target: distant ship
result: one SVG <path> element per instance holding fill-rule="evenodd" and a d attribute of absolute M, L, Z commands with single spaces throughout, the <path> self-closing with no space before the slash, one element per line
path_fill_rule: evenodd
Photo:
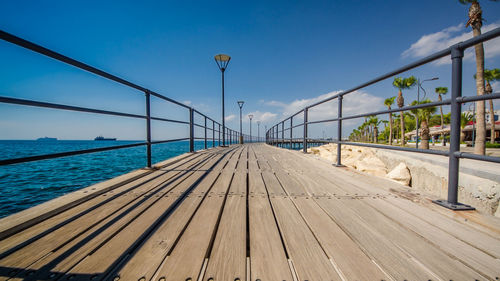
<path fill-rule="evenodd" d="M 38 138 L 37 141 L 57 141 L 57 138 L 45 137 L 41 138 Z"/>
<path fill-rule="evenodd" d="M 94 139 L 96 141 L 116 141 L 116 138 L 104 138 L 103 136 L 99 136 Z"/>

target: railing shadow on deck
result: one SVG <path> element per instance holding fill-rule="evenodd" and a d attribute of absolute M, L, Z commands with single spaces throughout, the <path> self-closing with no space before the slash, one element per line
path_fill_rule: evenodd
<path fill-rule="evenodd" d="M 136 200 L 131 204 L 119 209 L 96 222 L 80 233 L 76 233 L 72 239 L 75 239 L 82 235 L 89 229 L 111 218 L 108 222 L 96 229 L 62 253 L 58 253 L 51 261 L 45 264 L 38 269 L 31 269 L 0 266 L 0 277 L 11 278 L 21 278 L 24 280 L 116 280 L 117 274 L 127 262 L 141 247 L 148 239 L 173 213 L 188 196 L 210 172 L 217 165 L 228 155 L 234 151 L 238 147 L 232 147 L 222 152 L 218 160 L 213 163 L 208 169 L 201 170 L 196 168 L 201 167 L 212 159 L 209 157 L 200 162 L 196 162 L 192 168 L 187 170 L 176 170 L 181 172 L 166 181 L 159 184 L 151 189 L 157 189 L 146 196 L 138 196 Z M 170 190 L 174 189 L 176 185 L 174 183 L 193 171 L 199 171 L 204 173 L 180 194 L 170 206 L 164 210 L 162 214 L 140 234 L 138 238 L 132 242 L 128 248 L 124 248 L 120 255 L 116 258 L 108 268 L 102 272 L 98 272 L 89 274 L 78 274 L 54 271 L 55 267 L 122 219 L 135 209 L 152 197 L 159 197 L 145 208 L 139 212 L 124 225 L 115 231 L 115 234 L 121 231 L 127 226 L 137 219 L 149 209 L 155 207 L 155 203 L 169 193 L 162 188 Z M 8 256 L 18 250 L 53 232 L 55 230 L 77 219 L 95 209 L 102 206 L 145 183 L 153 181 L 169 171 L 162 171 L 164 172 L 139 184 L 131 187 L 86 210 L 74 215 L 57 225 L 5 251 L 0 253 L 0 259 Z M 97 251 L 104 243 L 100 243 L 91 252 Z M 210 192 L 206 192 L 203 196 L 208 196 Z M 192 217 L 197 212 L 193 212 Z"/>
<path fill-rule="evenodd" d="M 474 210 L 473 206 L 458 203 L 458 187 L 459 159 L 463 158 L 489 162 L 500 163 L 500 158 L 461 152 L 460 147 L 460 135 L 461 107 L 463 103 L 496 99 L 500 99 L 500 92 L 479 96 L 462 96 L 462 62 L 465 50 L 475 45 L 495 38 L 500 36 L 500 27 L 476 37 L 456 44 L 422 59 L 385 74 L 362 84 L 310 105 L 272 126 L 266 133 L 266 143 L 272 145 L 293 148 L 301 147 L 305 154 L 310 144 L 318 145 L 319 141 L 310 139 L 308 135 L 308 125 L 337 122 L 337 139 L 328 142 L 337 143 L 337 161 L 336 166 L 343 166 L 341 162 L 341 144 L 350 145 L 431 154 L 449 157 L 448 180 L 448 198 L 444 200 L 436 200 L 432 202 L 453 210 Z M 342 121 L 376 115 L 419 109 L 442 105 L 451 105 L 451 116 L 450 147 L 449 152 L 445 151 L 430 150 L 363 143 L 344 141 L 342 137 Z M 342 114 L 343 107 L 342 103 L 343 97 L 356 91 L 407 71 L 450 55 L 452 62 L 451 98 L 445 100 L 387 110 L 344 116 Z M 338 117 L 331 119 L 308 121 L 308 114 L 309 110 L 332 100 L 337 100 L 338 106 Z M 302 127 L 302 138 L 298 139 L 293 137 L 294 128 Z M 295 124 L 293 119 L 299 115 L 303 115 L 302 122 Z"/>

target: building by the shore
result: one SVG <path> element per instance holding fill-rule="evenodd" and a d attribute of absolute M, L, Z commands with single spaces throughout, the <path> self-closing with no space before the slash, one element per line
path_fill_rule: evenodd
<path fill-rule="evenodd" d="M 448 137 L 450 133 L 450 125 L 444 125 L 443 130 L 439 124 L 438 126 L 434 126 L 429 128 L 429 133 L 431 137 L 431 143 L 433 138 L 436 140 L 443 134 Z M 466 142 L 472 142 L 474 138 L 474 133 L 476 124 L 471 121 L 465 126 L 462 130 L 465 135 L 464 140 Z M 495 123 L 495 142 L 500 143 L 500 121 L 497 120 Z M 491 124 L 487 120 L 486 127 L 486 140 L 490 142 L 491 134 Z M 405 134 L 409 141 L 416 141 L 416 130 L 411 131 Z M 421 138 L 421 131 L 418 132 Z"/>

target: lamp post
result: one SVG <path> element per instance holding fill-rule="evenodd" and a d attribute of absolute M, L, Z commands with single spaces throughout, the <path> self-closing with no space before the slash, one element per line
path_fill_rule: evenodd
<path fill-rule="evenodd" d="M 252 118 L 255 117 L 251 114 L 248 115 L 250 122 L 250 141 L 248 142 L 252 142 L 252 125 L 251 121 L 252 123 Z"/>
<path fill-rule="evenodd" d="M 239 107 L 240 111 L 240 138 L 239 140 L 240 144 L 243 144 L 243 140 L 242 127 L 242 107 L 244 103 L 244 101 L 238 101 L 237 103 Z"/>
<path fill-rule="evenodd" d="M 261 141 L 260 140 L 260 127 L 261 121 L 257 121 L 258 129 L 258 135 L 257 142 Z"/>
<path fill-rule="evenodd" d="M 427 81 L 431 81 L 440 79 L 437 77 L 433 77 L 435 78 L 426 79 L 422 81 L 421 82 L 418 78 L 417 83 L 417 105 L 419 104 L 420 100 L 420 87 L 424 92 L 424 99 L 426 95 L 425 89 L 423 88 L 422 88 L 422 84 Z M 419 137 L 419 125 L 418 110 L 417 108 L 416 121 L 416 149 L 418 149 Z"/>
<path fill-rule="evenodd" d="M 222 133 L 223 142 L 223 146 L 225 146 L 226 145 L 225 140 L 225 118 L 224 97 L 224 73 L 231 58 L 230 56 L 223 54 L 219 54 L 214 57 L 216 62 L 218 66 L 221 71 L 222 77 L 222 129 L 223 135 Z"/>

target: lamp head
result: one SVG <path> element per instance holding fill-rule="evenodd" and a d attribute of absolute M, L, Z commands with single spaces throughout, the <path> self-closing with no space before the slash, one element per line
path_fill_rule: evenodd
<path fill-rule="evenodd" d="M 249 114 L 248 116 L 251 121 L 252 119 L 254 116 L 255 115 Z"/>
<path fill-rule="evenodd" d="M 237 101 L 239 108 L 241 109 L 244 103 L 244 101 Z"/>
<path fill-rule="evenodd" d="M 218 66 L 221 71 L 225 71 L 229 62 L 231 58 L 229 55 L 221 54 L 217 54 L 219 55 L 215 55 L 214 58 Z"/>

